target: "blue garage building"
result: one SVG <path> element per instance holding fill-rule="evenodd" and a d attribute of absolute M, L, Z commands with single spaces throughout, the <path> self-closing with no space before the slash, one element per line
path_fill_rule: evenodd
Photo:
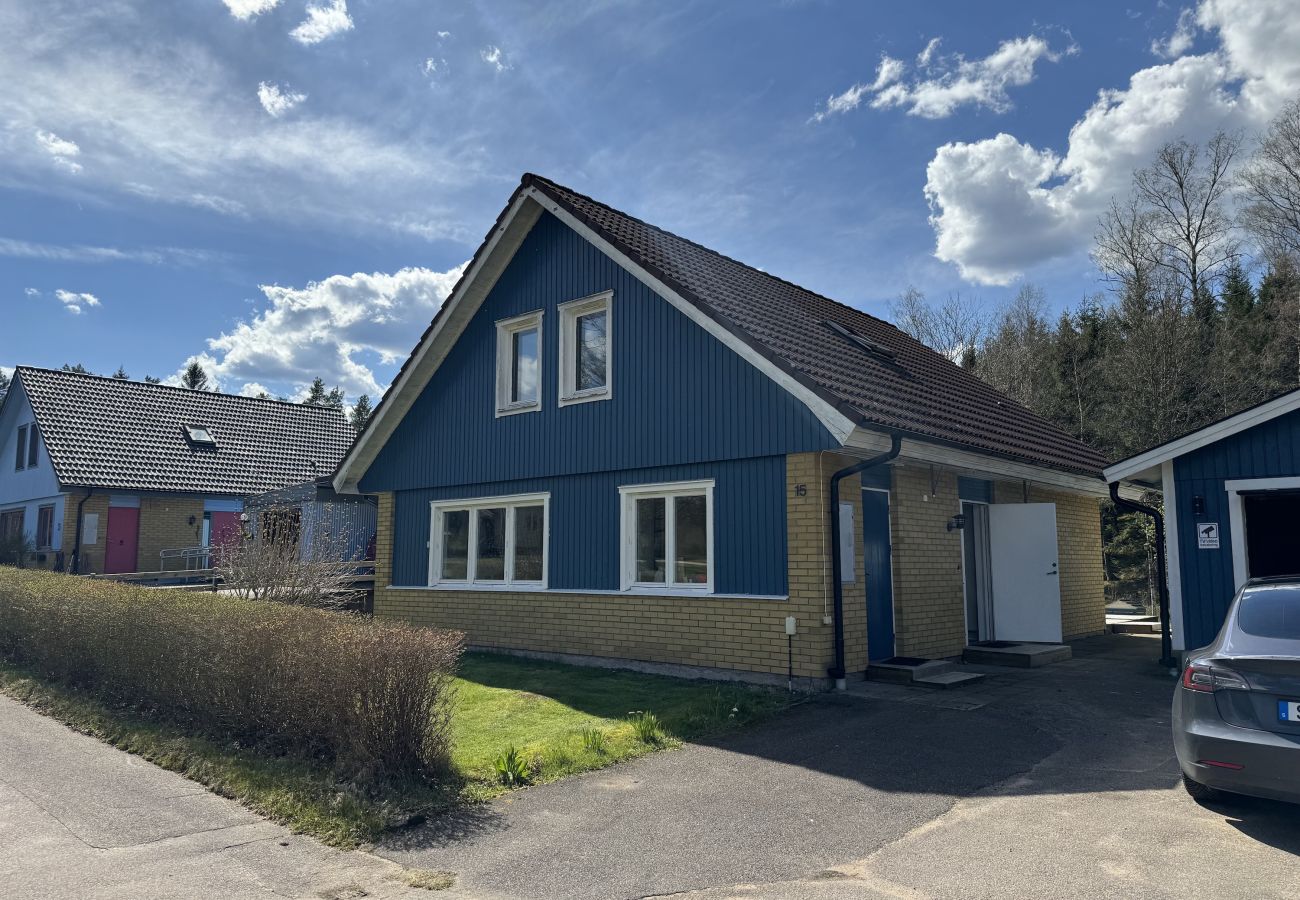
<path fill-rule="evenodd" d="M 1298 389 L 1109 466 L 1104 473 L 1109 482 L 1122 482 L 1159 491 L 1163 493 L 1171 630 L 1174 650 L 1192 650 L 1208 644 L 1218 632 L 1235 591 L 1247 578 L 1300 574 L 1300 393 Z"/>

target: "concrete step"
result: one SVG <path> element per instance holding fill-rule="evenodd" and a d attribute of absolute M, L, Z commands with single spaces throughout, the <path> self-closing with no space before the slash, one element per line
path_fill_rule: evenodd
<path fill-rule="evenodd" d="M 953 672 L 955 666 L 953 662 L 942 660 L 927 660 L 918 665 L 907 665 L 884 662 L 870 664 L 867 673 L 867 678 L 871 680 L 905 684 L 910 684 L 922 678 L 938 676 Z"/>
<path fill-rule="evenodd" d="M 1147 621 L 1131 621 L 1111 623 L 1108 630 L 1114 634 L 1151 634 L 1160 632 L 1160 623 Z"/>
<path fill-rule="evenodd" d="M 919 677 L 913 680 L 912 685 L 941 689 L 952 689 L 968 685 L 983 679 L 984 675 L 977 673 L 950 671 L 935 675 Z"/>
<path fill-rule="evenodd" d="M 966 648 L 962 657 L 964 662 L 975 664 L 1029 668 L 1033 668 L 1069 659 L 1073 654 L 1069 646 L 1062 644 L 1013 643 L 1009 646 L 995 647 L 973 645 Z"/>

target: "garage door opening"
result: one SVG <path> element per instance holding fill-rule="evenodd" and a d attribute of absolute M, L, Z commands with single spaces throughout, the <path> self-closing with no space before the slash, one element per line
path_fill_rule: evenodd
<path fill-rule="evenodd" d="M 1300 574 L 1300 491 L 1266 491 L 1242 495 L 1245 529 L 1247 564 L 1249 577 L 1268 577 Z"/>

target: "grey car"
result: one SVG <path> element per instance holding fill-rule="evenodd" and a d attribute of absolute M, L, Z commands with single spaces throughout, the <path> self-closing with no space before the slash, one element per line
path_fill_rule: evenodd
<path fill-rule="evenodd" d="M 1300 577 L 1249 580 L 1234 598 L 1221 631 L 1210 645 L 1189 655 L 1179 686 L 1175 689 L 1172 723 L 1174 743 L 1187 790 L 1197 801 L 1213 800 L 1223 792 L 1300 803 Z"/>

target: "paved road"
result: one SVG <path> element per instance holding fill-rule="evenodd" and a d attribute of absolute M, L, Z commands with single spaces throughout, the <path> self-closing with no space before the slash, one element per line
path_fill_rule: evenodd
<path fill-rule="evenodd" d="M 1116 637 L 1081 644 L 1073 661 L 1042 669 L 1001 674 L 965 691 L 935 694 L 899 688 L 874 689 L 862 700 L 811 703 L 769 726 L 716 746 L 697 746 L 513 795 L 450 824 L 393 841 L 380 852 L 403 863 L 455 871 L 464 896 L 597 898 L 684 894 L 703 897 L 1076 898 L 1295 897 L 1300 879 L 1300 812 L 1280 804 L 1250 802 L 1217 811 L 1200 808 L 1182 793 L 1168 737 L 1169 676 L 1151 664 L 1159 645 L 1143 637 Z"/>
<path fill-rule="evenodd" d="M 0 895 L 6 900 L 95 897 L 140 900 L 159 898 L 353 898 L 431 897 L 427 892 L 412 890 L 396 879 L 402 867 L 364 853 L 341 853 L 279 827 L 181 777 L 69 729 L 8 698 L 0 696 Z"/>

